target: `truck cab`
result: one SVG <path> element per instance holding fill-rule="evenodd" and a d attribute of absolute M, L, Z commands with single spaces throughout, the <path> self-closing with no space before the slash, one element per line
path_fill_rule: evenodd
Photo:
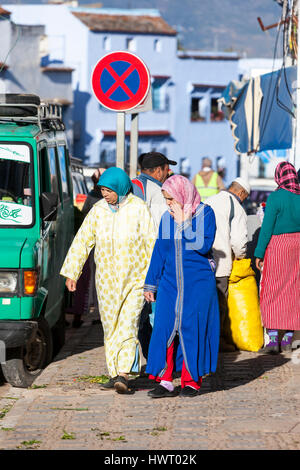
<path fill-rule="evenodd" d="M 64 308 L 66 295 L 64 281 L 59 272 L 74 235 L 74 220 L 73 189 L 68 148 L 60 106 L 55 104 L 41 102 L 37 95 L 6 94 L 0 96 L 0 350 L 0 361 L 3 374 L 8 383 L 18 387 L 28 387 L 52 359 L 53 355 L 64 343 L 65 327 Z"/>

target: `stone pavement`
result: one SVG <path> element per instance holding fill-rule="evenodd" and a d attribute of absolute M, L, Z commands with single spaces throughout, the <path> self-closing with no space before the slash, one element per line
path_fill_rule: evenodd
<path fill-rule="evenodd" d="M 113 391 L 102 391 L 94 380 L 107 372 L 105 363 L 102 330 L 95 313 L 91 310 L 83 325 L 77 330 L 68 327 L 66 344 L 54 360 L 43 372 L 29 389 L 18 389 L 0 381 L 0 449 L 81 450 L 103 450 L 110 452 L 121 450 L 219 450 L 238 449 L 277 450 L 300 449 L 300 365 L 290 359 L 293 354 L 270 356 L 247 352 L 226 353 L 220 354 L 217 372 L 203 380 L 202 393 L 194 398 L 149 399 L 145 379 L 138 379 L 140 389 L 131 395 L 120 395 Z M 300 363 L 300 349 L 297 355 Z"/>

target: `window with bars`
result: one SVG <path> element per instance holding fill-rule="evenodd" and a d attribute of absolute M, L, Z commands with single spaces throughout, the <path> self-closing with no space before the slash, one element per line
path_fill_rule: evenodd
<path fill-rule="evenodd" d="M 106 52 L 107 51 L 111 50 L 111 40 L 109 36 L 105 36 L 103 39 L 103 48 Z"/>
<path fill-rule="evenodd" d="M 126 39 L 126 48 L 127 50 L 132 52 L 136 51 L 136 40 L 134 38 L 130 37 L 129 37 L 127 38 Z"/>
<path fill-rule="evenodd" d="M 162 44 L 160 39 L 155 39 L 154 42 L 154 51 L 157 52 L 161 52 L 162 50 Z"/>

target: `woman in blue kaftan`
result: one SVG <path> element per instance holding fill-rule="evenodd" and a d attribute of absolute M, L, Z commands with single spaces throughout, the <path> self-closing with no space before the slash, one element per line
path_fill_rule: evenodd
<path fill-rule="evenodd" d="M 195 396 L 200 389 L 202 376 L 215 371 L 217 366 L 219 343 L 219 309 L 214 270 L 214 264 L 211 254 L 211 250 L 215 235 L 216 227 L 214 212 L 210 207 L 200 202 L 200 196 L 190 181 L 180 175 L 174 175 L 165 182 L 162 188 L 163 193 L 170 210 L 162 216 L 158 235 L 145 281 L 144 292 L 146 300 L 154 300 L 156 293 L 156 309 L 154 326 L 150 343 L 146 372 L 160 384 L 148 393 L 153 398 L 176 395 L 172 383 L 172 368 L 177 371 L 182 371 L 181 384 L 181 394 L 185 396 Z"/>

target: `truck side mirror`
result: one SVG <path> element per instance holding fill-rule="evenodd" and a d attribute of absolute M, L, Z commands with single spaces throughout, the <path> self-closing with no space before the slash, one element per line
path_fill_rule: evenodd
<path fill-rule="evenodd" d="M 41 211 L 41 215 L 44 221 L 52 221 L 56 220 L 57 214 L 58 198 L 58 194 L 49 192 L 45 192 L 41 194 L 40 199 Z"/>

